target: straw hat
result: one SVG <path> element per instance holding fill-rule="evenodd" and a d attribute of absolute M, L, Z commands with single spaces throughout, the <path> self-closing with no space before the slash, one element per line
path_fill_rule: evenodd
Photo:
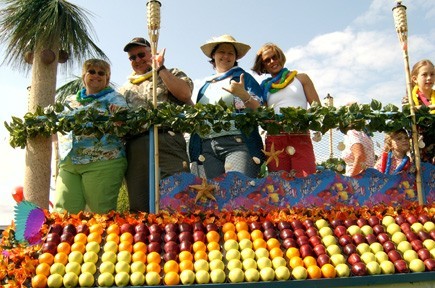
<path fill-rule="evenodd" d="M 210 58 L 212 58 L 211 54 L 214 48 L 219 44 L 224 43 L 228 43 L 233 44 L 237 52 L 237 60 L 242 58 L 249 51 L 251 47 L 249 45 L 239 42 L 236 41 L 235 38 L 230 35 L 225 34 L 227 35 L 222 35 L 218 37 L 215 37 L 210 40 L 205 44 L 200 47 L 204 54 Z"/>

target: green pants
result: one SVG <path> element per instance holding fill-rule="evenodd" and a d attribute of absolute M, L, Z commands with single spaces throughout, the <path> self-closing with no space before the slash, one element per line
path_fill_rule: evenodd
<path fill-rule="evenodd" d="M 119 191 L 122 183 L 127 165 L 127 160 L 124 158 L 104 161 L 100 161 L 86 164 L 73 164 L 69 157 L 59 165 L 59 173 L 56 182 L 56 191 L 54 203 L 55 210 L 60 211 L 67 211 L 74 214 L 84 210 L 87 205 L 93 213 L 106 213 L 112 210 L 116 210 Z"/>

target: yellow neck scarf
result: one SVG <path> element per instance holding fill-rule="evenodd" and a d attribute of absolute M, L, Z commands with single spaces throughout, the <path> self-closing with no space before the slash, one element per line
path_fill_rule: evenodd
<path fill-rule="evenodd" d="M 419 92 L 419 88 L 418 85 L 415 85 L 412 91 L 412 97 L 414 104 L 414 105 L 418 106 L 422 104 L 423 103 L 420 103 L 418 92 Z M 435 103 L 435 90 L 432 90 L 430 101 L 430 104 L 434 105 Z M 435 110 L 431 110 L 430 114 L 435 114 Z"/>

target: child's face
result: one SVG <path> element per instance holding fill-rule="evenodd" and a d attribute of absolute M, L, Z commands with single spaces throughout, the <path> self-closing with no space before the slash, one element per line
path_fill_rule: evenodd
<path fill-rule="evenodd" d="M 420 68 L 416 77 L 415 81 L 419 88 L 424 89 L 431 90 L 434 84 L 435 78 L 435 70 L 433 66 L 431 65 L 425 65 L 421 67 Z"/>
<path fill-rule="evenodd" d="M 393 150 L 404 153 L 408 152 L 410 148 L 410 140 L 406 133 L 400 133 L 396 135 L 395 134 L 392 138 L 391 136 L 391 145 Z"/>

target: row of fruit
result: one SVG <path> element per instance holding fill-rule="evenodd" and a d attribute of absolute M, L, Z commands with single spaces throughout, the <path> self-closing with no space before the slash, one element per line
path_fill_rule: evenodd
<path fill-rule="evenodd" d="M 327 220 L 323 218 L 297 218 L 274 221 L 266 219 L 260 220 L 237 219 L 233 221 L 222 221 L 218 223 L 206 223 L 201 221 L 172 223 L 145 223 L 141 221 L 131 221 L 120 224 L 113 222 L 66 224 L 55 223 L 50 226 L 39 253 L 39 263 L 32 278 L 32 285 L 36 287 L 117 286 L 164 285 L 250 282 L 313 279 L 431 271 L 435 271 L 435 227 L 433 214 L 426 213 L 418 215 L 374 215 L 366 217 Z"/>

